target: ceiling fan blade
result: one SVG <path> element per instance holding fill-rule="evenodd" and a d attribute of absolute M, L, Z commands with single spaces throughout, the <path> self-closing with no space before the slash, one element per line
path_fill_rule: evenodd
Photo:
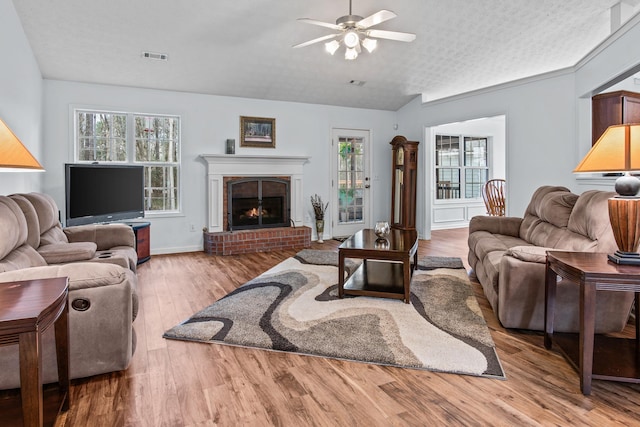
<path fill-rule="evenodd" d="M 369 37 L 386 39 L 405 42 L 410 42 L 415 40 L 416 36 L 415 34 L 409 33 L 398 32 L 392 31 L 378 30 L 374 30 L 376 29 L 367 31 L 367 34 Z"/>
<path fill-rule="evenodd" d="M 344 28 L 338 25 L 312 19 L 308 18 L 300 18 L 296 20 L 306 23 L 314 25 L 321 26 L 336 30 L 341 30 Z"/>
<path fill-rule="evenodd" d="M 374 26 L 391 19 L 392 19 L 398 16 L 394 12 L 387 10 L 380 10 L 380 11 L 369 16 L 357 22 L 356 25 L 363 28 L 368 28 Z"/>
<path fill-rule="evenodd" d="M 322 41 L 331 39 L 335 38 L 340 35 L 338 34 L 333 34 L 325 36 L 324 36 L 305 42 L 292 46 L 294 48 L 299 48 L 308 46 Z"/>

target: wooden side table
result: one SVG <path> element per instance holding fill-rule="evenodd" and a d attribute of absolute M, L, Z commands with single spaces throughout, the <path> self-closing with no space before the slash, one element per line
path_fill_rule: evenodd
<path fill-rule="evenodd" d="M 553 339 L 560 348 L 563 353 L 579 374 L 581 390 L 584 395 L 590 395 L 592 379 L 640 383 L 640 318 L 636 316 L 635 324 L 636 334 L 635 340 L 595 334 L 595 322 L 596 290 L 635 292 L 636 313 L 640 304 L 640 267 L 614 264 L 607 260 L 607 253 L 591 253 L 548 251 L 547 255 L 545 289 L 545 325 L 544 344 L 547 349 L 551 349 Z M 558 333 L 554 335 L 553 330 L 557 276 L 578 284 L 580 288 L 580 329 L 578 334 Z"/>
<path fill-rule="evenodd" d="M 53 323 L 55 328 L 56 350 L 59 385 L 59 405 L 53 418 L 54 422 L 59 410 L 69 410 L 69 377 L 68 278 L 57 278 L 0 283 L 0 345 L 19 344 L 20 373 L 23 423 L 24 427 L 42 426 L 44 421 L 43 404 L 41 336 Z M 5 423 L 0 416 L 0 425 Z"/>

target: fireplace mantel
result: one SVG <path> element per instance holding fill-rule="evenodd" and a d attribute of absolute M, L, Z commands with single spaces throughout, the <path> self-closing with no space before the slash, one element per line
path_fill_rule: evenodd
<path fill-rule="evenodd" d="M 208 202 L 208 229 L 210 233 L 224 231 L 223 193 L 224 189 L 223 182 L 225 176 L 290 176 L 291 210 L 291 219 L 296 227 L 303 225 L 304 214 L 303 209 L 303 165 L 308 161 L 310 157 L 298 156 L 264 156 L 242 155 L 210 154 L 199 155 L 207 162 Z"/>

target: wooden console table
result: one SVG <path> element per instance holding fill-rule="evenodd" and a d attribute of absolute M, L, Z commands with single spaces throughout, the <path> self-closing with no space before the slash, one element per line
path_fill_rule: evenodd
<path fill-rule="evenodd" d="M 563 353 L 579 374 L 581 391 L 585 395 L 590 395 L 592 379 L 640 383 L 640 319 L 637 314 L 635 320 L 636 340 L 595 334 L 595 322 L 596 290 L 635 292 L 636 315 L 640 304 L 640 267 L 614 264 L 607 260 L 607 254 L 595 253 L 548 251 L 547 255 L 545 289 L 545 325 L 544 344 L 547 349 L 551 349 L 553 339 L 560 348 Z M 580 288 L 580 334 L 559 333 L 554 335 L 553 329 L 557 276 L 578 284 Z"/>
<path fill-rule="evenodd" d="M 25 427 L 42 426 L 45 420 L 52 425 L 60 410 L 69 410 L 69 373 L 68 308 L 68 278 L 57 278 L 0 283 L 0 345 L 18 344 L 19 351 L 22 411 L 22 420 Z M 43 396 L 41 335 L 54 323 L 59 387 L 59 393 L 51 397 L 57 400 L 54 414 L 43 414 Z M 19 421 L 19 415 L 4 408 L 0 412 L 0 425 L 11 425 Z"/>
<path fill-rule="evenodd" d="M 410 296 L 410 282 L 413 271 L 417 265 L 417 258 L 418 238 L 415 230 L 408 230 L 392 229 L 386 241 L 379 241 L 373 229 L 365 229 L 357 232 L 342 243 L 339 247 L 339 267 L 338 290 L 339 298 L 342 298 L 344 294 L 402 299 L 408 305 Z M 345 284 L 344 269 L 344 262 L 346 258 L 364 259 L 363 263 L 348 279 Z M 414 259 L 413 268 L 411 264 L 412 256 Z"/>

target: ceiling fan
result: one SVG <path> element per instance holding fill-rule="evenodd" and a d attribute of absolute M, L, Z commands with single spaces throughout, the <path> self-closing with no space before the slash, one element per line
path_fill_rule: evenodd
<path fill-rule="evenodd" d="M 326 40 L 332 40 L 324 44 L 326 49 L 332 56 L 336 52 L 342 43 L 346 46 L 345 59 L 350 60 L 356 59 L 361 50 L 361 46 L 371 53 L 377 47 L 377 42 L 376 38 L 407 42 L 414 41 L 417 35 L 410 33 L 380 30 L 370 28 L 398 16 L 394 12 L 387 10 L 381 10 L 365 18 L 352 14 L 352 1 L 349 0 L 349 14 L 341 17 L 336 20 L 336 24 L 329 23 L 307 18 L 298 18 L 299 21 L 314 25 L 326 27 L 338 31 L 336 33 L 321 37 L 302 43 L 293 46 L 293 48 L 299 48 L 308 46 Z"/>

